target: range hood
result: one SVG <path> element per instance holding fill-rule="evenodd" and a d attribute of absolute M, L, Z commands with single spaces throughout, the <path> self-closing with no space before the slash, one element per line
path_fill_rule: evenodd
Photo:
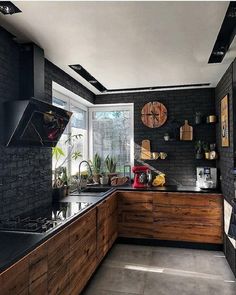
<path fill-rule="evenodd" d="M 54 147 L 57 143 L 66 127 L 72 114 L 71 112 L 65 110 L 33 98 L 29 100 L 8 102 L 4 104 L 5 124 L 5 142 L 7 146 L 35 146 Z"/>
<path fill-rule="evenodd" d="M 19 99 L 16 98 L 4 103 L 3 107 L 4 117 L 4 142 L 6 146 L 33 146 L 54 147 L 57 143 L 66 127 L 72 114 L 72 113 L 63 109 L 56 107 L 49 103 L 45 103 L 45 89 L 44 85 L 45 75 L 44 65 L 45 61 L 43 49 L 32 43 L 20 45 L 20 62 L 19 66 L 20 70 L 19 75 Z"/>

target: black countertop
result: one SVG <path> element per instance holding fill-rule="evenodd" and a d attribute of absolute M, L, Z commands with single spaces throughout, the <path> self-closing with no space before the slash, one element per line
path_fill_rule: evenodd
<path fill-rule="evenodd" d="M 85 209 L 67 220 L 53 230 L 46 233 L 42 233 L 38 234 L 9 232 L 0 231 L 0 272 L 5 270 L 45 241 L 47 240 L 58 232 L 63 228 L 68 225 L 103 200 L 114 191 L 119 190 L 145 191 L 170 192 L 177 192 L 200 193 L 220 193 L 219 190 L 200 190 L 195 187 L 179 187 L 175 186 L 157 187 L 150 187 L 146 188 L 134 189 L 131 185 L 125 186 L 112 188 L 108 191 L 104 193 L 97 193 L 90 197 L 88 192 L 87 194 L 83 193 L 80 195 L 73 194 L 61 200 L 63 202 L 87 202 L 92 204 Z"/>

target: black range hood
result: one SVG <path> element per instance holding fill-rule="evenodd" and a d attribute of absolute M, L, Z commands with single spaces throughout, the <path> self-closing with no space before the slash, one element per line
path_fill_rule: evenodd
<path fill-rule="evenodd" d="M 3 106 L 4 122 L 3 126 L 4 142 L 6 146 L 33 146 L 54 147 L 57 143 L 66 127 L 72 114 L 72 113 L 63 109 L 56 107 L 49 103 L 44 102 L 45 100 L 45 89 L 44 85 L 45 75 L 45 71 L 44 67 L 45 61 L 43 49 L 32 43 L 18 45 L 20 49 L 19 68 L 19 98 L 12 98 L 12 100 L 5 102 Z"/>
<path fill-rule="evenodd" d="M 35 146 L 54 147 L 57 143 L 66 127 L 72 114 L 71 112 L 65 110 L 33 98 L 29 100 L 6 102 L 4 105 L 5 125 L 5 142 L 7 146 Z"/>

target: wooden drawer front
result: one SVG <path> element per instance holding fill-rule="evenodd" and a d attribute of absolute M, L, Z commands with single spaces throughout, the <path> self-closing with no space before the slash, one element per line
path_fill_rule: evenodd
<path fill-rule="evenodd" d="M 203 225 L 189 224 L 191 223 L 186 224 L 175 222 L 177 223 L 166 221 L 162 221 L 162 222 L 155 224 L 155 230 L 154 234 L 156 239 L 162 240 L 183 241 L 190 242 L 209 243 L 222 244 L 222 227 L 216 226 Z"/>
<path fill-rule="evenodd" d="M 26 257 L 21 260 L 5 271 L 0 275 L 0 295 L 23 295 L 28 294 L 29 271 L 29 260 L 27 255 Z"/>
<path fill-rule="evenodd" d="M 154 222 L 154 237 L 163 240 L 171 240 L 206 243 L 222 243 L 223 218 L 222 213 L 222 195 L 216 195 L 194 194 L 164 193 L 154 195 L 153 203 L 154 211 L 153 210 Z"/>
<path fill-rule="evenodd" d="M 48 241 L 48 294 L 68 294 L 69 284 L 70 284 L 69 279 L 69 232 L 67 227 Z"/>
<path fill-rule="evenodd" d="M 153 194 L 145 192 L 119 192 L 118 213 L 118 235 L 122 237 L 142 237 L 153 238 Z"/>
<path fill-rule="evenodd" d="M 158 205 L 168 205 L 181 206 L 202 207 L 217 207 L 222 206 L 222 195 L 218 194 L 210 194 L 186 193 L 172 193 L 174 192 L 166 193 L 162 193 L 158 192 L 153 194 L 153 200 L 154 212 L 155 210 L 155 206 Z"/>
<path fill-rule="evenodd" d="M 96 207 L 85 214 L 80 218 L 76 221 L 71 224 L 69 228 L 69 241 L 71 254 L 73 254 L 73 248 L 77 246 L 77 244 L 80 244 L 82 240 L 84 240 L 87 236 L 91 235 L 89 234 L 95 230 L 96 230 Z"/>
<path fill-rule="evenodd" d="M 37 248 L 32 252 L 29 255 L 29 294 L 36 295 L 47 294 L 48 286 L 48 254 L 47 243 L 45 243 Z"/>
<path fill-rule="evenodd" d="M 96 256 L 97 236 L 96 225 L 96 208 L 95 208 L 83 216 L 70 227 L 70 262 L 69 266 L 70 280 L 70 294 L 79 294 L 87 282 L 94 271 L 96 267 L 97 263 Z"/>
<path fill-rule="evenodd" d="M 106 222 L 108 215 L 108 204 L 107 200 L 105 200 L 97 206 L 97 225 L 99 226 Z"/>
<path fill-rule="evenodd" d="M 108 217 L 113 216 L 111 215 L 117 214 L 118 204 L 118 198 L 116 193 L 112 194 L 109 198 L 108 196 L 107 203 Z"/>

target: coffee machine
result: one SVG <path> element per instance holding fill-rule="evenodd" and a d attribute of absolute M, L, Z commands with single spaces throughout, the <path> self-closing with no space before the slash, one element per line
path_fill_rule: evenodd
<path fill-rule="evenodd" d="M 213 189 L 217 187 L 217 168 L 207 167 L 197 167 L 197 178 L 196 185 L 198 188 L 205 189 Z"/>
<path fill-rule="evenodd" d="M 134 173 L 134 179 L 133 188 L 143 188 L 148 187 L 152 180 L 151 170 L 146 166 L 136 166 L 132 168 L 132 172 Z"/>

